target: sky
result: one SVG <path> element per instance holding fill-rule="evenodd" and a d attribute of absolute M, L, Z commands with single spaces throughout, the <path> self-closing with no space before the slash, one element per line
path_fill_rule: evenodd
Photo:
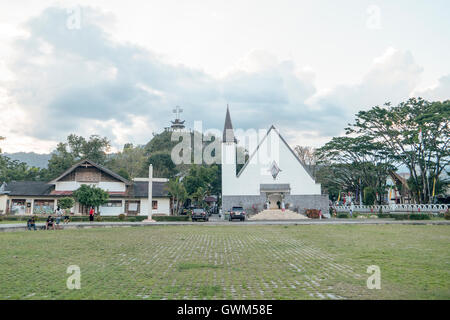
<path fill-rule="evenodd" d="M 202 121 L 204 129 L 222 130 L 228 103 L 235 128 L 260 130 L 275 125 L 291 146 L 299 145 L 319 147 L 335 136 L 342 135 L 347 124 L 352 121 L 356 112 L 389 102 L 396 103 L 418 96 L 431 100 L 445 100 L 450 98 L 450 2 L 445 0 L 424 1 L 330 0 L 307 1 L 297 0 L 251 0 L 129 1 L 103 0 L 69 1 L 26 0 L 4 1 L 0 1 L 0 136 L 7 137 L 0 145 L 3 152 L 33 151 L 39 153 L 49 153 L 71 133 L 86 136 L 96 134 L 110 138 L 114 150 L 120 150 L 125 143 L 144 144 L 173 120 L 172 109 L 179 104 L 183 109 L 182 117 L 191 128 L 195 121 Z"/>

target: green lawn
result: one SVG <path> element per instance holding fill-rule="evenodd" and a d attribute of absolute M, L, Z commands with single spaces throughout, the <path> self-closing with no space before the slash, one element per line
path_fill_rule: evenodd
<path fill-rule="evenodd" d="M 265 299 L 450 299 L 450 226 L 423 225 L 306 225 L 302 226 L 164 226 L 107 228 L 51 231 L 11 232 L 0 233 L 0 299 Z M 81 290 L 66 289 L 67 268 L 70 264 L 81 267 Z M 378 265 L 381 270 L 381 290 L 369 290 L 366 286 L 368 265 Z"/>

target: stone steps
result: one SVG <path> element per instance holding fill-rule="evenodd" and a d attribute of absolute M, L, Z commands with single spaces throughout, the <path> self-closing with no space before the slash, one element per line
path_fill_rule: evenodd
<path fill-rule="evenodd" d="M 305 216 L 305 215 L 297 213 L 287 209 L 283 212 L 282 210 L 276 209 L 266 209 L 253 216 L 249 217 L 249 220 L 291 220 L 310 219 Z"/>

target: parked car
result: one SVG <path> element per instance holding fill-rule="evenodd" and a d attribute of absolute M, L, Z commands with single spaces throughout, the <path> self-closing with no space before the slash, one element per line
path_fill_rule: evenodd
<path fill-rule="evenodd" d="M 239 219 L 242 221 L 244 221 L 246 216 L 246 211 L 242 208 L 244 207 L 236 206 L 230 210 L 229 221 L 231 221 L 234 219 Z"/>
<path fill-rule="evenodd" d="M 192 221 L 202 220 L 207 221 L 209 220 L 209 216 L 207 212 L 204 208 L 196 207 L 197 208 L 193 208 L 192 211 L 191 215 Z"/>

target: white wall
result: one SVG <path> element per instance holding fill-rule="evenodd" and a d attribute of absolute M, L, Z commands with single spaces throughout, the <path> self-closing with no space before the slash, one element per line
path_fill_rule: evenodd
<path fill-rule="evenodd" d="M 104 182 L 102 181 L 98 183 L 82 183 L 74 181 L 64 181 L 60 182 L 56 182 L 55 189 L 55 191 L 72 191 L 76 190 L 83 184 L 93 185 L 102 189 L 106 191 L 115 192 L 125 192 L 126 190 L 126 185 L 122 182 Z"/>
<path fill-rule="evenodd" d="M 117 207 L 112 207 L 102 206 L 98 209 L 100 209 L 100 215 L 109 216 L 114 216 L 122 214 L 125 210 L 124 205 L 124 201 L 122 201 L 122 205 Z"/>
<path fill-rule="evenodd" d="M 236 145 L 233 143 L 222 143 L 222 150 L 221 154 L 222 158 L 222 194 L 226 195 L 233 194 L 236 187 L 237 182 L 236 177 Z"/>
<path fill-rule="evenodd" d="M 289 184 L 291 188 L 291 195 L 306 195 L 321 194 L 321 188 L 307 172 L 281 139 L 276 131 L 272 129 L 267 137 L 260 146 L 257 153 L 253 157 L 242 173 L 238 178 L 228 171 L 222 171 L 222 188 L 223 195 L 260 195 L 260 184 Z M 274 159 L 281 170 L 275 180 L 271 175 L 269 169 Z M 229 148 L 224 148 L 225 152 L 228 152 Z M 270 145 L 273 147 L 271 151 Z"/>
<path fill-rule="evenodd" d="M 170 215 L 170 198 L 163 198 L 153 197 L 153 201 L 158 201 L 158 209 L 156 210 L 152 210 L 152 214 L 165 214 Z M 146 199 L 141 199 L 141 207 L 139 215 L 148 215 L 148 200 Z"/>
<path fill-rule="evenodd" d="M 6 209 L 7 199 L 8 198 L 7 195 L 0 195 L 0 211 L 1 211 L 3 215 L 4 214 L 6 213 Z"/>

